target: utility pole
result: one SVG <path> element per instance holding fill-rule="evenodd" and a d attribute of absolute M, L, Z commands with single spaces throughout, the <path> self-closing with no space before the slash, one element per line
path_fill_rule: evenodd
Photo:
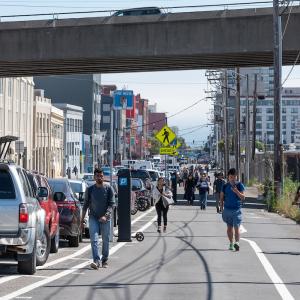
<path fill-rule="evenodd" d="M 283 171 L 283 163 L 281 146 L 281 99 L 282 63 L 282 38 L 281 17 L 279 14 L 279 0 L 273 0 L 273 23 L 274 45 L 273 53 L 274 57 L 274 181 L 275 195 L 279 196 L 282 194 L 283 182 L 282 169 Z"/>
<path fill-rule="evenodd" d="M 228 86 L 227 69 L 225 69 L 224 74 L 223 94 L 224 108 L 224 133 L 224 170 L 226 175 L 229 169 L 229 149 L 228 130 L 228 114 L 227 110 L 228 104 Z"/>
<path fill-rule="evenodd" d="M 236 116 L 235 121 L 236 119 L 236 127 L 235 146 L 235 158 L 236 164 L 235 166 L 238 173 L 238 178 L 240 178 L 240 74 L 240 70 L 241 69 L 237 68 L 236 73 L 236 109 L 235 107 Z"/>
<path fill-rule="evenodd" d="M 250 75 L 246 74 L 246 87 L 247 91 L 246 102 L 246 134 L 245 151 L 246 169 L 246 180 L 244 181 L 248 182 L 250 178 L 250 165 L 249 167 L 250 159 L 250 150 L 249 146 L 250 132 L 249 133 L 250 129 L 249 114 L 250 116 L 249 109 L 249 76 Z"/>
<path fill-rule="evenodd" d="M 253 130 L 252 135 L 252 159 L 254 162 L 255 157 L 256 141 L 256 117 L 257 99 L 257 74 L 255 74 L 254 85 L 253 102 L 253 122 L 252 126 Z"/>

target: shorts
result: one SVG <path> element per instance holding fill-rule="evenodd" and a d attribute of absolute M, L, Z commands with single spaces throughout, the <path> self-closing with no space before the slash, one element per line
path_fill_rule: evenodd
<path fill-rule="evenodd" d="M 233 227 L 238 227 L 241 225 L 242 219 L 242 214 L 241 209 L 233 209 L 233 210 L 226 208 L 225 207 L 222 213 L 222 218 L 223 220 L 228 226 Z"/>

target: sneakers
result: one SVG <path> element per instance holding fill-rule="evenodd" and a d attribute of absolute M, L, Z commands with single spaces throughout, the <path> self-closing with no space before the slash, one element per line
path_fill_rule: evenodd
<path fill-rule="evenodd" d="M 159 233 L 161 233 L 161 228 L 162 227 L 158 226 L 157 231 Z"/>
<path fill-rule="evenodd" d="M 239 251 L 240 247 L 238 242 L 234 242 L 236 243 L 230 243 L 229 248 L 229 250 L 235 251 L 233 250 L 238 251 Z"/>
<path fill-rule="evenodd" d="M 164 226 L 163 228 L 163 232 L 166 233 L 167 226 Z"/>
<path fill-rule="evenodd" d="M 233 251 L 234 250 L 234 246 L 233 243 L 230 243 L 229 247 L 230 248 L 228 249 Z"/>
<path fill-rule="evenodd" d="M 240 247 L 238 242 L 234 243 L 234 245 L 235 251 L 239 251 Z"/>
<path fill-rule="evenodd" d="M 100 262 L 98 261 L 96 262 L 92 262 L 90 265 L 91 268 L 97 270 L 100 268 Z"/>
<path fill-rule="evenodd" d="M 102 268 L 107 268 L 108 267 L 108 263 L 109 262 L 105 261 L 103 262 L 102 263 Z"/>

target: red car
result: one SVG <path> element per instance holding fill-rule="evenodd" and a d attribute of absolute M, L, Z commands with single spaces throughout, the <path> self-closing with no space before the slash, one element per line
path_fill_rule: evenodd
<path fill-rule="evenodd" d="M 57 205 L 55 201 L 53 200 L 50 186 L 46 177 L 42 175 L 28 172 L 28 176 L 33 190 L 39 201 L 41 207 L 45 210 L 46 214 L 45 219 L 46 229 L 47 235 L 43 245 L 40 246 L 41 250 L 37 258 L 37 265 L 43 265 L 46 261 L 48 257 L 49 253 L 54 253 L 58 252 L 59 244 L 59 214 Z M 46 188 L 48 191 L 48 197 L 38 197 L 38 188 Z"/>

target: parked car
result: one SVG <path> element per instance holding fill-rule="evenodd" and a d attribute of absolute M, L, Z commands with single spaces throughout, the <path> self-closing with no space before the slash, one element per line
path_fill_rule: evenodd
<path fill-rule="evenodd" d="M 71 180 L 69 179 L 70 184 L 73 192 L 82 205 L 83 205 L 85 197 L 86 189 L 88 188 L 88 184 L 83 180 Z M 83 232 L 86 238 L 88 238 L 90 237 L 89 233 L 88 214 L 86 214 L 84 222 L 84 225 Z"/>
<path fill-rule="evenodd" d="M 37 257 L 37 249 L 39 242 L 44 239 L 45 231 L 45 210 L 41 208 L 39 202 L 35 197 L 32 191 L 26 171 L 12 163 L 4 162 L 0 162 L 0 256 L 5 255 L 12 252 L 18 263 L 18 273 L 33 275 L 36 271 Z M 48 190 L 42 187 L 38 189 L 38 196 L 48 196 Z"/>
<path fill-rule="evenodd" d="M 60 224 L 60 237 L 68 240 L 71 247 L 78 247 L 79 243 L 82 239 L 81 220 L 82 208 L 79 200 L 75 196 L 71 188 L 69 181 L 65 177 L 60 179 L 50 179 L 48 180 L 52 190 L 53 194 L 53 198 L 57 205 L 59 210 L 60 218 L 59 222 Z"/>
<path fill-rule="evenodd" d="M 45 235 L 43 240 L 38 242 L 39 244 L 37 250 L 37 265 L 43 265 L 47 260 L 49 253 L 57 253 L 59 246 L 59 214 L 57 205 L 53 199 L 51 189 L 48 182 L 47 178 L 45 176 L 27 171 L 27 175 L 34 195 L 38 199 L 41 206 L 45 211 Z M 39 194 L 39 188 L 47 189 L 47 194 Z"/>
<path fill-rule="evenodd" d="M 132 169 L 131 171 L 130 169 L 131 177 L 132 178 L 137 178 L 142 179 L 144 183 L 146 188 L 149 190 L 151 190 L 151 177 L 148 171 L 143 169 L 138 169 L 136 170 Z"/>
<path fill-rule="evenodd" d="M 92 173 L 86 173 L 84 174 L 83 175 L 82 180 L 84 180 L 87 184 L 89 186 L 93 185 L 94 183 L 95 185 L 94 174 Z"/>
<path fill-rule="evenodd" d="M 147 189 L 146 189 L 144 184 L 142 180 L 139 178 L 132 178 L 131 181 L 132 191 L 135 193 L 136 197 L 136 205 L 139 211 L 144 211 L 150 207 L 151 203 L 151 192 Z"/>

